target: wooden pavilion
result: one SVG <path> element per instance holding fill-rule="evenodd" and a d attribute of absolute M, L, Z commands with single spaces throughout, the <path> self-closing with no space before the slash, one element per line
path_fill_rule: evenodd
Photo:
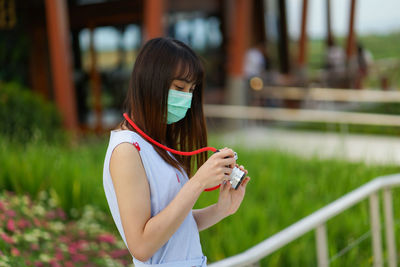
<path fill-rule="evenodd" d="M 6 30 L 11 26 L 11 13 L 17 14 L 14 23 L 22 23 L 30 41 L 30 57 L 28 65 L 31 88 L 45 97 L 54 100 L 64 119 L 65 128 L 75 131 L 79 128 L 77 113 L 77 100 L 73 74 L 74 69 L 82 68 L 81 55 L 78 36 L 81 29 L 89 29 L 91 33 L 90 50 L 91 66 L 89 74 L 94 101 L 94 107 L 97 118 L 97 129 L 101 129 L 101 81 L 96 62 L 96 52 L 94 47 L 93 32 L 96 27 L 136 24 L 142 27 L 142 41 L 166 34 L 168 15 L 172 13 L 200 11 L 207 16 L 217 16 L 221 23 L 223 63 L 225 74 L 225 100 L 231 104 L 240 104 L 244 94 L 243 60 L 246 50 L 253 44 L 263 42 L 267 47 L 272 41 L 266 31 L 267 24 L 265 20 L 268 8 L 274 9 L 277 37 L 276 43 L 278 64 L 276 67 L 280 73 L 291 74 L 294 67 L 301 70 L 307 67 L 307 18 L 308 0 L 302 0 L 302 9 L 301 34 L 298 43 L 297 59 L 291 60 L 289 56 L 286 5 L 286 0 L 204 0 L 200 1 L 170 0 L 4 0 L 0 2 L 0 30 Z M 347 47 L 347 58 L 350 59 L 354 54 L 354 17 L 356 0 L 349 0 L 351 10 L 350 14 Z M 327 44 L 332 44 L 332 35 L 330 19 L 330 0 L 326 0 L 327 6 Z"/>

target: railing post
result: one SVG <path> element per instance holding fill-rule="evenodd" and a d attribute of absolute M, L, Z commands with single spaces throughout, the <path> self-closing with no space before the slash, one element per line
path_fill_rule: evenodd
<path fill-rule="evenodd" d="M 384 211 L 385 219 L 386 237 L 388 253 L 388 259 L 389 267 L 396 267 L 397 265 L 396 246 L 395 241 L 395 237 L 393 221 L 393 215 L 392 196 L 391 189 L 389 188 L 385 188 L 384 191 Z"/>
<path fill-rule="evenodd" d="M 380 224 L 379 203 L 379 199 L 378 194 L 379 193 L 375 192 L 374 193 L 370 195 L 369 199 L 370 205 L 370 212 L 371 228 L 372 236 L 373 256 L 374 262 L 373 266 L 376 267 L 382 267 L 383 265 L 383 261 L 381 239 L 381 228 Z"/>
<path fill-rule="evenodd" d="M 317 254 L 318 266 L 321 267 L 328 267 L 329 265 L 328 247 L 326 229 L 325 224 L 320 224 L 316 229 L 316 244 Z"/>

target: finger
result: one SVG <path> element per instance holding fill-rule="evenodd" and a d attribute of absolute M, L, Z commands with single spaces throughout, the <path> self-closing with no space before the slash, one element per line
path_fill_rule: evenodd
<path fill-rule="evenodd" d="M 243 166 L 242 164 L 240 167 L 240 169 L 246 173 L 246 176 L 248 174 L 248 170 L 246 170 Z"/>
<path fill-rule="evenodd" d="M 246 177 L 244 181 L 242 182 L 241 186 L 246 187 L 246 186 L 250 180 L 250 177 Z"/>
<path fill-rule="evenodd" d="M 224 182 L 225 182 L 224 192 L 229 192 L 229 188 L 231 187 L 231 184 L 229 180 L 225 180 Z"/>
<path fill-rule="evenodd" d="M 221 160 L 221 164 L 225 166 L 233 166 L 231 167 L 235 166 L 236 162 L 237 161 L 233 158 L 225 158 Z"/>
<path fill-rule="evenodd" d="M 225 190 L 226 186 L 226 181 L 223 181 L 220 186 L 220 193 L 221 193 Z"/>
<path fill-rule="evenodd" d="M 232 173 L 232 168 L 224 167 L 223 170 L 224 174 L 229 175 Z"/>
<path fill-rule="evenodd" d="M 231 157 L 233 158 L 234 157 L 234 153 L 232 149 L 226 148 L 223 149 L 219 151 L 221 152 L 216 153 L 220 158 Z"/>
<path fill-rule="evenodd" d="M 226 180 L 228 185 L 229 183 L 230 185 L 230 175 L 226 175 L 225 173 L 223 181 L 224 180 Z"/>

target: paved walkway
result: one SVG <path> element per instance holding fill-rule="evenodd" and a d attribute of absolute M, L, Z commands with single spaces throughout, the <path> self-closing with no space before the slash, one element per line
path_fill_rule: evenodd
<path fill-rule="evenodd" d="M 364 161 L 370 164 L 400 164 L 400 137 L 393 137 L 370 135 L 363 135 L 332 133 L 309 132 L 293 130 L 286 130 L 256 127 L 253 127 L 242 130 L 228 133 L 222 135 L 222 139 L 227 146 L 239 146 L 246 145 L 249 149 L 266 148 L 274 148 L 285 151 L 308 157 L 317 155 L 324 158 L 338 157 L 353 161 Z"/>

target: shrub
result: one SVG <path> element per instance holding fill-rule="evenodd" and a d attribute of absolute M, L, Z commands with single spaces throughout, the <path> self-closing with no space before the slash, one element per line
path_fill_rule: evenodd
<path fill-rule="evenodd" d="M 51 103 L 46 101 L 26 88 L 15 82 L 5 83 L 0 83 L 0 135 L 1 135 L 9 139 L 24 142 L 35 140 L 54 140 L 57 136 L 58 138 L 61 127 L 61 118 L 55 106 Z"/>

